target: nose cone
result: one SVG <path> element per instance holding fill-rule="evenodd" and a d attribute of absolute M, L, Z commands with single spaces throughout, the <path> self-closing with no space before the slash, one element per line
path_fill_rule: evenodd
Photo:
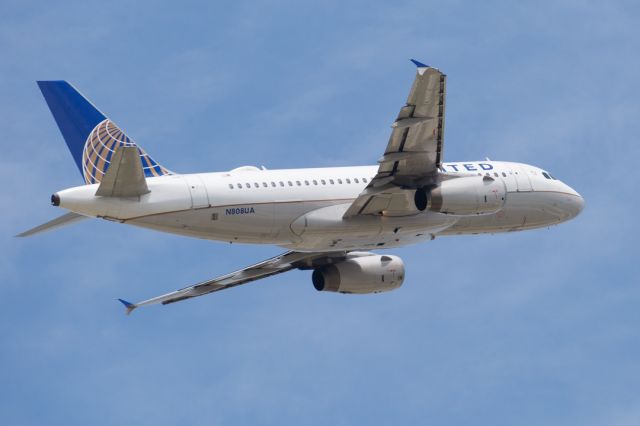
<path fill-rule="evenodd" d="M 574 217 L 581 213 L 584 208 L 585 204 L 584 198 L 580 195 L 581 194 L 576 193 L 576 198 L 575 196 L 573 201 L 574 207 Z"/>
<path fill-rule="evenodd" d="M 569 215 L 569 219 L 573 218 L 580 214 L 584 208 L 585 204 L 584 198 L 576 191 L 574 189 L 567 186 L 570 196 L 569 196 L 566 204 Z"/>

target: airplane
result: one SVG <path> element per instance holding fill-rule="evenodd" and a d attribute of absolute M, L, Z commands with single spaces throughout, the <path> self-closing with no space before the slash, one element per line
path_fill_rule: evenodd
<path fill-rule="evenodd" d="M 388 143 L 376 166 L 368 166 L 269 170 L 263 167 L 245 166 L 222 172 L 187 174 L 173 172 L 156 161 L 66 81 L 38 81 L 39 87 L 84 180 L 83 185 L 58 191 L 51 196 L 52 205 L 68 210 L 64 215 L 17 236 L 29 236 L 89 218 L 97 218 L 180 235 L 231 243 L 268 244 L 286 248 L 286 252 L 242 269 L 137 303 L 119 299 L 128 314 L 138 307 L 154 304 L 169 304 L 223 290 L 295 269 L 310 270 L 312 285 L 319 291 L 359 294 L 384 292 L 399 288 L 406 278 L 403 260 L 395 255 L 374 253 L 370 250 L 395 248 L 446 236 L 511 232 L 551 226 L 574 218 L 583 210 L 584 200 L 580 194 L 545 170 L 528 164 L 486 160 L 481 161 L 443 162 L 446 77 L 440 70 L 412 59 L 417 70 L 407 101 L 392 124 Z"/>

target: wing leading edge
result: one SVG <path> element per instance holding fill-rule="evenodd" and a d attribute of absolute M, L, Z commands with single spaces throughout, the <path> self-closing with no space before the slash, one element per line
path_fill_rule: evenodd
<path fill-rule="evenodd" d="M 345 259 L 347 252 L 309 253 L 289 251 L 279 255 L 239 270 L 169 293 L 136 303 L 131 303 L 121 299 L 117 299 L 125 306 L 127 315 L 138 307 L 153 304 L 169 304 L 223 290 L 295 269 L 309 269 L 328 264 L 334 263 Z"/>
<path fill-rule="evenodd" d="M 394 195 L 400 188 L 422 188 L 433 184 L 437 180 L 438 170 L 442 163 L 446 88 L 446 75 L 439 70 L 416 61 L 411 60 L 417 67 L 417 72 L 406 103 L 401 109 L 396 120 L 392 125 L 392 132 L 383 156 L 378 160 L 379 166 L 377 174 L 345 213 L 345 218 L 363 214 L 378 214 L 394 203 Z"/>

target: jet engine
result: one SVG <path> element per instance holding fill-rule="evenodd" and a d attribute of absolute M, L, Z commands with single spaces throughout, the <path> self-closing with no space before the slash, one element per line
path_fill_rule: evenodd
<path fill-rule="evenodd" d="M 502 209 L 504 205 L 506 197 L 506 187 L 504 181 L 494 179 L 488 176 L 481 177 L 477 176 L 470 176 L 445 180 L 438 186 L 431 190 L 429 194 L 429 210 L 442 213 L 457 215 L 477 215 L 494 213 Z"/>
<path fill-rule="evenodd" d="M 401 286 L 404 280 L 404 262 L 396 256 L 369 253 L 362 256 L 347 259 L 338 263 L 324 266 L 314 269 L 312 276 L 313 286 L 319 291 L 324 291 L 359 294 L 378 293 L 393 290 Z"/>
<path fill-rule="evenodd" d="M 441 213 L 455 215 L 477 215 L 494 213 L 503 208 L 506 196 L 506 187 L 503 181 L 487 176 L 466 176 L 442 181 L 438 186 L 430 190 L 426 188 L 419 188 L 415 190 L 402 190 L 389 192 L 384 200 L 385 206 L 380 210 L 384 216 L 406 216 L 415 215 L 426 210 Z M 373 202 L 370 206 L 376 206 Z"/>

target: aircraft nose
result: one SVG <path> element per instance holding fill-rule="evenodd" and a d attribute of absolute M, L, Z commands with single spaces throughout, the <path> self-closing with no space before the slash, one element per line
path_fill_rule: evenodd
<path fill-rule="evenodd" d="M 573 218 L 577 216 L 581 213 L 584 208 L 585 204 L 584 198 L 576 191 L 572 188 L 570 188 L 572 196 L 570 198 L 570 203 L 569 201 L 570 207 L 569 206 L 570 213 L 570 217 Z"/>
<path fill-rule="evenodd" d="M 574 201 L 575 215 L 576 216 L 581 213 L 584 208 L 585 204 L 584 198 L 578 193 L 576 191 L 576 196 Z"/>

